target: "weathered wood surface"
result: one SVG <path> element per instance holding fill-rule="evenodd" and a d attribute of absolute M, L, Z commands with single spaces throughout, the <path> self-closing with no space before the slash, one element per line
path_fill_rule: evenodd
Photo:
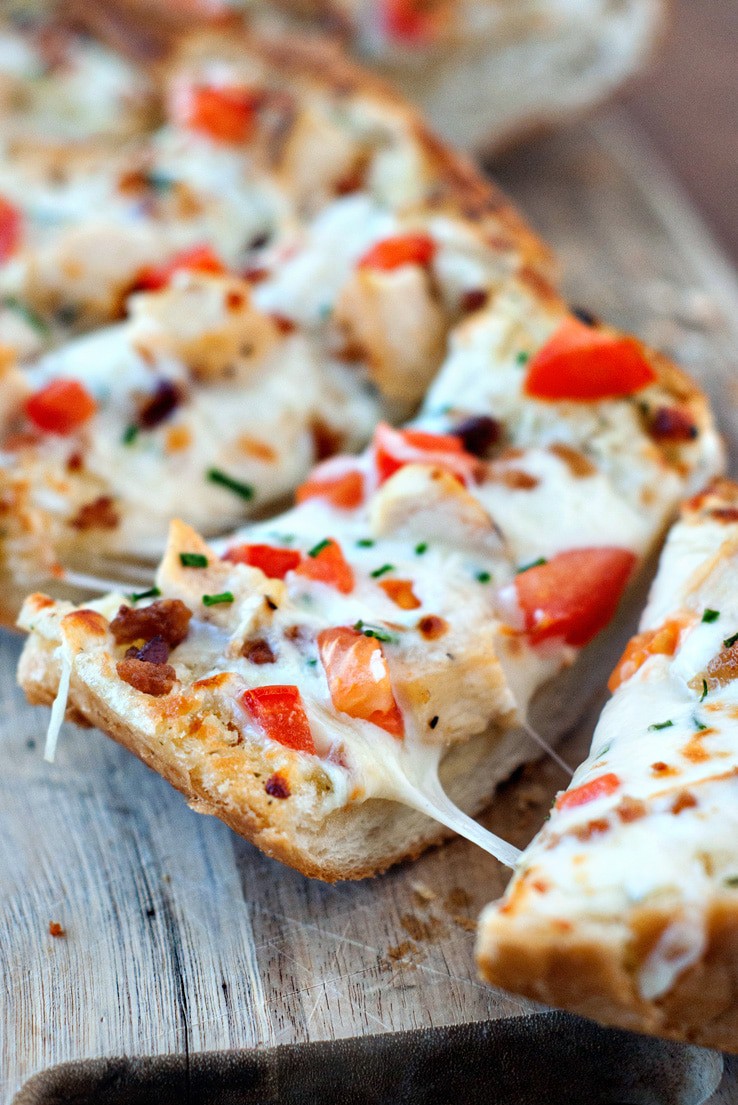
<path fill-rule="evenodd" d="M 19 642 L 6 636 L 0 643 L 0 1102 L 5 1103 L 29 1075 L 62 1060 L 110 1055 L 188 1052 L 319 1039 L 513 1015 L 528 1006 L 478 983 L 473 964 L 473 919 L 484 902 L 500 894 L 506 875 L 489 858 L 459 840 L 373 882 L 332 887 L 309 882 L 265 858 L 218 823 L 191 813 L 180 797 L 117 746 L 93 732 L 64 728 L 56 765 L 49 767 L 40 756 L 46 713 L 26 707 L 13 683 Z M 614 114 L 526 151 L 501 166 L 503 181 L 560 253 L 572 299 L 643 335 L 684 364 L 711 390 L 735 455 L 738 444 L 738 285 L 688 207 Z M 550 762 L 505 795 L 488 822 L 515 823 L 518 844 L 529 838 L 561 776 Z M 571 759 L 584 749 L 603 695 L 596 685 L 593 710 L 566 742 Z M 67 935 L 50 937 L 49 921 L 59 921 Z"/>

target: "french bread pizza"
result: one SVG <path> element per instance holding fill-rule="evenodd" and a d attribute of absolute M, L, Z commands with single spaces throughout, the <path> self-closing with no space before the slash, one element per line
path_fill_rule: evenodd
<path fill-rule="evenodd" d="M 98 727 L 122 743 L 181 790 L 195 809 L 216 815 L 268 853 L 310 875 L 329 880 L 367 876 L 419 851 L 452 828 L 475 838 L 476 827 L 451 804 L 472 815 L 487 804 L 497 783 L 536 752 L 523 728 L 533 695 L 548 692 L 581 651 L 612 621 L 621 597 L 683 498 L 721 468 L 722 453 L 705 398 L 683 373 L 636 341 L 573 316 L 555 296 L 525 282 L 512 283 L 452 334 L 450 353 L 416 420 L 401 431 L 380 423 L 365 454 L 329 459 L 298 489 L 296 508 L 211 544 L 182 522 L 174 522 L 153 588 L 133 596 L 117 591 L 77 607 L 36 593 L 26 601 L 19 624 L 29 634 L 18 675 L 30 702 L 54 704 L 47 751 L 52 755 L 63 716 Z M 479 829 L 482 844 L 510 864 L 515 850 Z"/>
<path fill-rule="evenodd" d="M 478 956 L 483 977 L 498 986 L 608 1023 L 731 1051 L 738 1051 L 738 1012 L 735 1000 L 738 971 L 738 831 L 736 823 L 738 680 L 738 484 L 719 481 L 686 503 L 667 541 L 639 633 L 630 641 L 609 682 L 613 693 L 596 729 L 589 758 L 578 769 L 569 788 L 559 794 L 544 828 L 524 853 L 503 899 L 487 908 L 479 921 Z"/>
<path fill-rule="evenodd" d="M 290 40 L 208 35 L 189 37 L 167 65 L 168 122 L 154 133 L 112 153 L 99 147 L 21 151 L 0 172 L 0 192 L 19 217 L 25 233 L 0 276 L 7 295 L 5 317 L 15 328 L 1 340 L 3 387 L 0 403 L 0 503 L 4 518 L 0 546 L 5 616 L 14 617 L 15 592 L 60 576 L 61 568 L 119 579 L 121 560 L 156 562 L 164 549 L 168 519 L 175 513 L 211 537 L 288 496 L 317 459 L 364 445 L 379 419 L 397 420 L 413 412 L 447 352 L 451 333 L 518 274 L 546 290 L 551 257 L 501 196 L 466 163 L 439 146 L 405 104 L 354 67 Z M 21 349 L 46 323 L 68 321 L 66 341 L 47 325 L 47 351 Z"/>

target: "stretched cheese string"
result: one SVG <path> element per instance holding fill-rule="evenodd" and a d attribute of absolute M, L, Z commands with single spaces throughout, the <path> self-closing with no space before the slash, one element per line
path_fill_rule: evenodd
<path fill-rule="evenodd" d="M 561 769 L 568 777 L 572 777 L 574 773 L 574 769 L 570 767 L 548 742 L 524 719 L 522 726 L 531 739 L 543 749 Z"/>
<path fill-rule="evenodd" d="M 70 688 L 72 669 L 72 658 L 68 643 L 63 639 L 59 649 L 61 662 L 61 670 L 58 690 L 52 706 L 44 750 L 44 760 L 50 763 L 54 762 L 59 733 L 65 717 Z"/>

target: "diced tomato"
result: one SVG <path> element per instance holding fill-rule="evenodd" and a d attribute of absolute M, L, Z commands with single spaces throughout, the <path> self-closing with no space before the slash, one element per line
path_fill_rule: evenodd
<path fill-rule="evenodd" d="M 381 11 L 383 27 L 388 37 L 406 45 L 422 45 L 432 42 L 435 36 L 437 21 L 423 3 L 416 0 L 383 0 Z"/>
<path fill-rule="evenodd" d="M 242 704 L 263 732 L 266 737 L 294 750 L 314 754 L 316 750 L 309 724 L 299 690 L 295 685 L 272 685 L 245 691 L 241 697 Z"/>
<path fill-rule="evenodd" d="M 22 241 L 23 221 L 21 211 L 0 195 L 0 263 L 7 261 L 18 249 Z"/>
<path fill-rule="evenodd" d="M 256 90 L 240 86 L 219 86 L 201 85 L 189 89 L 183 99 L 182 124 L 219 142 L 234 144 L 248 141 L 253 134 L 257 119 L 257 112 L 263 96 Z"/>
<path fill-rule="evenodd" d="M 408 233 L 379 241 L 358 260 L 357 267 L 382 271 L 392 271 L 404 265 L 417 265 L 425 268 L 432 262 L 436 251 L 436 243 L 428 235 L 420 233 Z"/>
<path fill-rule="evenodd" d="M 608 687 L 612 693 L 623 683 L 632 677 L 651 656 L 659 654 L 672 656 L 677 647 L 682 627 L 680 622 L 670 619 L 658 628 L 644 631 L 634 636 L 628 643 L 608 682 Z"/>
<path fill-rule="evenodd" d="M 209 245 L 199 245 L 178 253 L 162 264 L 149 266 L 139 272 L 135 286 L 137 290 L 148 291 L 157 291 L 167 287 L 177 272 L 185 271 L 219 275 L 226 273 L 226 268 Z"/>
<path fill-rule="evenodd" d="M 245 544 L 232 547 L 223 555 L 222 560 L 244 564 L 261 569 L 269 578 L 278 579 L 283 579 L 288 572 L 296 569 L 300 564 L 302 557 L 298 551 L 264 544 Z"/>
<path fill-rule="evenodd" d="M 570 809 L 586 804 L 598 798 L 607 796 L 615 792 L 620 787 L 620 779 L 615 773 L 606 773 L 587 782 L 573 789 L 560 794 L 555 804 L 558 809 Z"/>
<path fill-rule="evenodd" d="M 334 539 L 329 539 L 326 544 L 317 551 L 315 555 L 306 555 L 296 569 L 296 574 L 301 575 L 309 579 L 324 583 L 344 594 L 350 594 L 354 587 L 354 574 L 350 565 L 346 560 L 339 544 Z"/>
<path fill-rule="evenodd" d="M 29 397 L 25 404 L 25 412 L 30 421 L 42 431 L 61 435 L 68 435 L 74 432 L 93 416 L 97 408 L 95 400 L 81 383 L 75 380 L 60 380 L 53 381 Z"/>
<path fill-rule="evenodd" d="M 364 500 L 364 478 L 361 472 L 355 470 L 331 477 L 327 474 L 321 477 L 318 471 L 296 490 L 296 503 L 302 503 L 312 498 L 320 497 L 324 498 L 337 508 L 347 510 L 356 509 Z"/>
<path fill-rule="evenodd" d="M 534 356 L 529 364 L 524 385 L 524 392 L 531 397 L 546 400 L 565 400 L 590 402 L 627 396 L 656 381 L 656 373 L 648 362 L 638 342 L 633 338 L 602 333 L 572 317 L 565 320 L 550 339 Z"/>
<path fill-rule="evenodd" d="M 385 423 L 380 423 L 376 428 L 373 442 L 376 467 L 380 483 L 385 481 L 406 464 L 415 463 L 432 465 L 448 471 L 464 484 L 471 482 L 479 464 L 478 458 L 465 451 L 459 438 L 453 435 L 432 433 L 413 429 L 396 430 Z"/>
<path fill-rule="evenodd" d="M 338 710 L 352 717 L 368 721 L 384 729 L 395 737 L 402 738 L 404 734 L 404 723 L 392 689 L 388 667 L 380 642 L 348 627 L 337 627 L 322 631 L 317 638 L 322 663 L 325 670 L 333 705 Z"/>
<path fill-rule="evenodd" d="M 379 581 L 379 585 L 385 592 L 390 599 L 399 607 L 406 610 L 417 609 L 421 604 L 417 597 L 414 593 L 412 581 L 399 579 Z"/>
<path fill-rule="evenodd" d="M 636 556 L 627 549 L 608 547 L 570 550 L 559 554 L 546 563 L 532 567 L 520 573 L 515 580 L 518 602 L 524 615 L 526 631 L 536 643 L 547 638 L 562 637 L 568 644 L 579 647 L 585 645 L 611 620 L 636 562 Z"/>

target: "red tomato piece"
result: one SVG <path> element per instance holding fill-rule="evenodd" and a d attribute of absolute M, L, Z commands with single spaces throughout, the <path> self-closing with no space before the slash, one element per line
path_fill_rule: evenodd
<path fill-rule="evenodd" d="M 333 704 L 336 709 L 353 717 L 371 722 L 398 738 L 404 737 L 404 723 L 393 692 L 387 663 L 380 642 L 349 627 L 337 627 L 322 631 L 317 638 L 321 659 L 326 675 Z"/>
<path fill-rule="evenodd" d="M 344 594 L 350 594 L 354 587 L 354 574 L 350 565 L 346 560 L 339 544 L 334 539 L 329 539 L 313 556 L 309 555 L 303 558 L 300 564 L 296 569 L 296 574 L 301 575 L 309 579 L 327 584 Z"/>
<path fill-rule="evenodd" d="M 549 340 L 534 356 L 529 364 L 524 385 L 524 392 L 531 397 L 546 400 L 563 400 L 590 402 L 627 396 L 656 381 L 656 373 L 648 362 L 639 344 L 635 339 L 601 332 L 572 317 L 565 320 Z"/>
<path fill-rule="evenodd" d="M 50 383 L 29 397 L 25 404 L 25 412 L 30 421 L 42 431 L 65 436 L 74 432 L 93 416 L 97 409 L 95 400 L 81 383 L 75 380 L 55 380 Z"/>
<path fill-rule="evenodd" d="M 478 459 L 464 450 L 462 442 L 454 435 L 433 433 L 417 430 L 396 430 L 385 423 L 380 423 L 376 428 L 373 441 L 376 467 L 381 484 L 406 464 L 415 463 L 432 465 L 448 471 L 464 484 L 471 481 L 479 465 Z"/>
<path fill-rule="evenodd" d="M 547 563 L 529 568 L 518 575 L 515 580 L 518 601 L 524 616 L 526 629 L 535 643 L 550 637 L 563 637 L 567 644 L 580 647 L 589 642 L 612 618 L 636 562 L 636 556 L 627 549 L 603 547 L 576 549 L 558 554 Z"/>
<path fill-rule="evenodd" d="M 423 45 L 433 41 L 437 25 L 432 12 L 424 9 L 423 5 L 416 0 L 383 0 L 381 12 L 383 27 L 388 37 L 407 45 Z"/>
<path fill-rule="evenodd" d="M 607 796 L 615 792 L 620 787 L 620 779 L 615 773 L 606 773 L 587 782 L 573 789 L 560 794 L 555 803 L 557 809 L 565 809 L 574 808 L 590 802 L 598 798 Z"/>
<path fill-rule="evenodd" d="M 245 544 L 229 548 L 221 559 L 231 562 L 244 564 L 258 568 L 271 579 L 283 579 L 288 572 L 296 569 L 300 564 L 302 557 L 298 551 L 264 544 Z"/>
<path fill-rule="evenodd" d="M 392 271 L 404 265 L 414 264 L 423 267 L 429 266 L 435 256 L 436 245 L 432 238 L 423 233 L 407 233 L 382 240 L 376 243 L 358 260 L 357 267 L 382 271 Z"/>
<path fill-rule="evenodd" d="M 323 497 L 338 509 L 351 510 L 356 508 L 364 501 L 364 478 L 362 473 L 356 470 L 332 477 L 327 474 L 321 477 L 318 471 L 296 490 L 296 502 L 299 504 L 316 497 Z"/>
<path fill-rule="evenodd" d="M 7 261 L 17 250 L 21 244 L 23 231 L 23 221 L 21 212 L 4 197 L 0 196 L 0 263 Z"/>
<path fill-rule="evenodd" d="M 266 737 L 294 750 L 314 754 L 316 749 L 299 689 L 292 685 L 272 685 L 245 691 L 241 697 L 242 704 L 262 731 Z"/>
<path fill-rule="evenodd" d="M 199 245 L 178 253 L 164 263 L 146 267 L 139 273 L 135 286 L 137 290 L 148 291 L 157 291 L 167 287 L 177 272 L 186 271 L 218 275 L 225 274 L 226 268 L 209 245 Z"/>
<path fill-rule="evenodd" d="M 236 86 L 215 86 L 201 85 L 188 90 L 182 121 L 185 125 L 219 142 L 234 144 L 244 142 L 251 138 L 255 128 L 261 95 L 253 89 Z"/>
<path fill-rule="evenodd" d="M 657 654 L 672 656 L 676 650 L 683 624 L 675 620 L 669 620 L 658 628 L 644 631 L 634 636 L 628 643 L 608 682 L 608 687 L 612 693 L 624 682 L 631 678 L 650 657 Z"/>

